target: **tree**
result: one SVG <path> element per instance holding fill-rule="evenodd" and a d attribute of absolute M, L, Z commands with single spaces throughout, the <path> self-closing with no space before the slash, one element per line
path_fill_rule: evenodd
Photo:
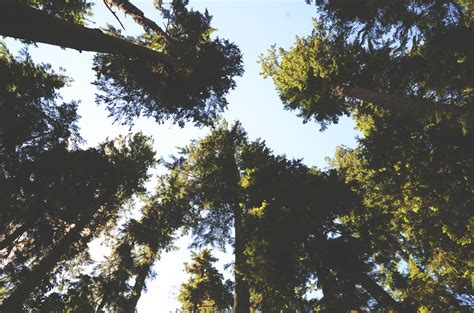
<path fill-rule="evenodd" d="M 76 269 L 91 263 L 86 243 L 118 227 L 125 205 L 144 191 L 144 183 L 148 178 L 147 170 L 156 163 L 149 138 L 138 134 L 111 140 L 98 147 L 85 150 L 79 148 L 80 139 L 77 127 L 76 103 L 60 104 L 58 91 L 69 79 L 53 72 L 48 65 L 34 65 L 25 51 L 22 59 L 15 59 L 2 44 L 0 48 L 1 84 L 0 106 L 2 123 L 0 136 L 2 200 L 0 250 L 6 261 L 2 263 L 1 286 L 3 302 L 0 310 L 12 311 L 31 308 L 57 309 L 62 301 L 65 309 L 87 310 L 108 307 L 133 312 L 147 278 L 153 274 L 152 266 L 161 251 L 169 247 L 173 233 L 183 222 L 179 210 L 172 210 L 161 201 L 163 194 L 147 200 L 142 219 L 128 221 L 116 239 L 112 257 L 92 274 L 75 275 Z M 234 76 L 242 74 L 241 54 L 237 47 L 226 40 L 211 37 L 211 15 L 186 9 L 187 1 L 174 1 L 168 6 L 157 2 L 156 6 L 167 23 L 166 33 L 129 2 L 127 7 L 110 0 L 106 4 L 119 7 L 145 27 L 145 34 L 134 38 L 124 36 L 111 27 L 106 31 L 84 27 L 85 16 L 90 15 L 91 2 L 83 0 L 63 1 L 26 1 L 7 0 L 0 4 L 0 34 L 24 40 L 28 43 L 43 42 L 64 47 L 99 52 L 94 61 L 97 77 L 96 85 L 103 93 L 97 99 L 106 103 L 112 115 L 118 120 L 131 125 L 133 118 L 143 115 L 154 117 L 158 123 L 170 118 L 181 125 L 189 119 L 198 124 L 211 124 L 218 113 L 226 107 L 225 93 L 235 87 Z M 52 292 L 58 285 L 70 288 Z M 17 24 L 17 20 L 29 20 L 28 24 Z M 135 279 L 135 284 L 130 287 L 128 279 Z M 86 287 L 92 282 L 97 285 L 94 289 Z M 89 300 L 80 303 L 80 298 Z"/>
<path fill-rule="evenodd" d="M 97 302 L 97 309 L 105 308 L 115 312 L 134 312 L 142 291 L 146 289 L 146 279 L 154 276 L 153 265 L 159 258 L 161 253 L 172 249 L 171 245 L 175 237 L 175 232 L 183 225 L 186 212 L 179 201 L 175 201 L 177 193 L 172 182 L 174 178 L 170 175 L 161 177 L 155 195 L 144 199 L 145 204 L 141 209 L 142 216 L 139 220 L 131 219 L 114 239 L 115 243 L 112 254 L 97 268 L 97 279 L 98 291 L 93 297 Z M 132 286 L 129 282 L 132 278 L 134 279 Z"/>
<path fill-rule="evenodd" d="M 267 56 L 262 58 L 263 75 L 272 77 L 286 107 L 291 110 L 298 109 L 305 120 L 313 118 L 324 126 L 337 121 L 340 116 L 356 111 L 367 112 L 368 103 L 376 105 L 379 110 L 400 114 L 402 118 L 433 121 L 443 121 L 452 127 L 470 129 L 473 122 L 472 99 L 472 81 L 470 72 L 473 56 L 471 3 L 462 1 L 400 1 L 396 3 L 355 1 L 348 3 L 333 1 L 316 1 L 321 14 L 317 21 L 312 35 L 305 38 L 298 38 L 293 48 L 287 51 L 273 47 Z"/>
<path fill-rule="evenodd" d="M 154 117 L 158 123 L 166 119 L 171 119 L 181 125 L 187 120 L 191 120 L 197 124 L 210 124 L 219 112 L 226 108 L 225 94 L 235 86 L 234 76 L 243 74 L 240 51 L 235 45 L 225 40 L 209 37 L 213 31 L 210 25 L 211 17 L 207 12 L 203 14 L 186 8 L 187 1 L 181 0 L 173 1 L 168 8 L 159 2 L 155 5 L 167 23 L 167 32 L 156 32 L 156 27 L 146 27 L 146 33 L 136 38 L 123 36 L 116 30 L 110 27 L 107 34 L 98 29 L 91 29 L 83 26 L 84 15 L 89 13 L 90 3 L 86 1 L 67 1 L 58 6 L 46 1 L 35 1 L 28 5 L 15 0 L 10 0 L 0 3 L 1 15 L 0 34 L 33 42 L 42 42 L 69 48 L 99 52 L 94 61 L 94 68 L 98 74 L 96 84 L 103 93 L 97 99 L 106 105 L 112 116 L 125 123 L 132 123 L 133 119 L 140 116 Z M 29 20 L 28 25 L 14 22 L 18 20 Z M 134 18 L 140 23 L 145 17 L 140 19 Z M 106 2 L 115 6 L 114 1 Z"/>
<path fill-rule="evenodd" d="M 75 165 L 80 165 L 83 176 L 70 171 L 74 168 L 70 165 L 65 169 L 57 167 L 63 160 L 49 156 L 48 161 L 53 161 L 63 178 L 63 183 L 47 189 L 53 194 L 47 201 L 50 205 L 45 205 L 43 210 L 21 235 L 27 234 L 26 240 L 19 240 L 13 247 L 18 246 L 20 250 L 14 250 L 13 255 L 10 253 L 5 274 L 11 271 L 8 285 L 13 285 L 12 291 L 2 303 L 2 309 L 8 311 L 19 309 L 31 293 L 44 281 L 48 282 L 48 278 L 60 271 L 64 262 L 83 253 L 87 243 L 103 231 L 117 219 L 120 207 L 133 195 L 142 190 L 147 168 L 154 163 L 153 159 L 147 159 L 151 150 L 145 146 L 146 142 L 144 137 L 135 136 L 128 141 L 127 145 L 111 148 L 117 151 L 108 151 L 110 160 L 104 159 L 97 161 L 90 157 L 85 159 L 73 159 Z M 21 208 L 27 212 L 41 209 L 41 207 L 29 206 L 24 206 Z M 33 182 L 39 184 L 43 182 L 39 173 L 35 173 L 40 177 Z M 19 261 L 22 268 L 17 274 L 15 269 Z M 44 242 L 33 240 L 36 233 Z M 83 154 L 94 156 L 93 151 L 87 151 Z M 78 181 L 68 181 L 69 174 Z M 55 192 L 61 192 L 62 197 L 54 196 Z M 17 280 L 11 275 L 18 275 L 21 279 Z M 61 181 L 53 176 L 52 182 Z M 95 178 L 88 170 L 98 174 Z M 31 267 L 24 266 L 32 261 Z M 111 147 L 118 143 L 110 142 Z M 62 227 L 55 226 L 59 222 Z M 48 168 L 39 167 L 44 170 Z M 21 224 L 17 227 L 25 226 Z M 28 251 L 27 255 L 24 250 Z"/>
<path fill-rule="evenodd" d="M 181 285 L 179 299 L 185 311 L 196 312 L 221 310 L 228 309 L 232 304 L 232 294 L 230 290 L 232 286 L 231 281 L 223 282 L 223 277 L 213 265 L 217 260 L 211 253 L 209 249 L 205 249 L 198 253 L 192 252 L 192 263 L 185 263 L 185 271 L 190 275 L 189 280 Z"/>
<path fill-rule="evenodd" d="M 300 114 L 306 121 L 314 117 L 324 127 L 344 114 L 351 114 L 363 135 L 356 149 L 340 149 L 335 158 L 335 168 L 364 200 L 349 215 L 339 217 L 348 232 L 374 248 L 370 253 L 373 260 L 381 269 L 378 276 L 397 298 L 411 306 L 426 310 L 456 311 L 467 310 L 461 306 L 470 303 L 468 271 L 470 209 L 473 199 L 472 188 L 473 155 L 469 144 L 473 141 L 472 122 L 472 24 L 472 3 L 463 1 L 400 1 L 396 3 L 355 1 L 350 3 L 331 1 L 316 1 L 321 13 L 311 36 L 297 39 L 294 47 L 287 51 L 273 48 L 262 60 L 264 74 L 272 77 L 287 108 L 300 110 Z"/>
<path fill-rule="evenodd" d="M 217 245 L 223 248 L 227 242 L 233 244 L 235 257 L 234 271 L 235 281 L 235 294 L 234 311 L 239 312 L 249 312 L 249 287 L 242 272 L 242 268 L 246 262 L 244 253 L 246 240 L 244 225 L 244 218 L 249 208 L 241 206 L 242 196 L 240 184 L 242 170 L 240 160 L 242 149 L 247 141 L 245 133 L 238 122 L 229 128 L 226 123 L 211 131 L 210 135 L 199 141 L 194 142 L 182 150 L 182 155 L 169 165 L 170 172 L 178 177 L 175 182 L 180 193 L 186 194 L 183 198 L 187 205 L 191 223 L 189 227 L 193 230 L 196 246 Z M 231 240 L 233 230 L 235 239 Z"/>
<path fill-rule="evenodd" d="M 332 311 L 373 308 L 369 300 L 375 299 L 381 308 L 401 309 L 402 305 L 382 288 L 377 278 L 372 275 L 373 265 L 368 256 L 368 249 L 351 236 L 346 234 L 346 229 L 338 222 L 339 218 L 358 205 L 358 198 L 334 171 L 324 172 L 308 168 L 299 161 L 289 161 L 283 156 L 274 156 L 263 144 L 253 143 L 246 149 L 251 152 L 253 163 L 247 163 L 248 169 L 244 175 L 248 206 L 252 207 L 246 220 L 248 239 L 246 252 L 247 258 L 246 272 L 258 308 L 264 311 L 295 310 L 301 309 L 308 310 Z M 311 289 L 310 281 L 315 279 L 323 292 L 323 299 L 318 301 L 307 301 L 304 296 Z"/>
<path fill-rule="evenodd" d="M 309 169 L 298 161 L 289 161 L 283 156 L 274 156 L 262 141 L 249 142 L 238 122 L 230 127 L 224 122 L 220 127 L 213 129 L 209 135 L 182 150 L 182 154 L 169 165 L 171 172 L 177 177 L 176 188 L 188 207 L 188 227 L 193 230 L 196 245 L 215 245 L 223 247 L 225 243 L 233 243 L 235 256 L 234 272 L 235 278 L 235 307 L 241 312 L 250 312 L 250 295 L 253 307 L 271 311 L 285 309 L 299 309 L 303 306 L 314 310 L 304 299 L 311 278 L 326 279 L 325 301 L 330 298 L 341 299 L 337 294 L 349 290 L 354 290 L 360 284 L 367 292 L 354 291 L 358 302 L 352 301 L 348 308 L 363 308 L 372 297 L 383 307 L 397 309 L 403 306 L 383 289 L 371 273 L 373 266 L 365 250 L 356 245 L 342 244 L 343 240 L 330 239 L 335 234 L 340 234 L 343 230 L 336 221 L 338 217 L 347 214 L 356 203 L 357 196 L 338 177 L 335 172 L 325 173 Z M 337 273 L 338 284 L 330 281 L 327 273 Z M 235 241 L 229 241 L 232 222 L 234 227 Z M 345 264 L 343 260 L 350 260 L 350 268 Z M 335 306 L 326 305 L 330 311 Z"/>
<path fill-rule="evenodd" d="M 45 65 L 35 66 L 26 52 L 21 59 L 15 59 L 2 45 L 0 54 L 1 78 L 0 109 L 2 113 L 1 140 L 1 193 L 2 212 L 1 216 L 2 234 L 0 245 L 4 259 L 1 272 L 4 299 L 0 309 L 7 311 L 20 310 L 32 294 L 45 292 L 55 284 L 55 276 L 66 268 L 69 262 L 81 262 L 88 259 L 86 244 L 116 222 L 121 208 L 132 196 L 144 190 L 143 184 L 148 178 L 147 170 L 155 164 L 154 154 L 148 138 L 141 134 L 131 135 L 106 142 L 99 147 L 85 150 L 78 148 L 77 143 L 80 139 L 75 123 L 77 119 L 75 102 L 59 105 L 57 89 L 65 84 L 66 78 L 53 72 Z"/>

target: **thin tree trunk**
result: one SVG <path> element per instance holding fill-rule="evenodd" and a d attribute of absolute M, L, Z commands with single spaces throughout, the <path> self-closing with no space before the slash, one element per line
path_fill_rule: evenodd
<path fill-rule="evenodd" d="M 79 219 L 74 228 L 69 231 L 58 244 L 56 244 L 46 256 L 24 276 L 22 281 L 18 283 L 16 287 L 7 299 L 5 299 L 0 307 L 0 312 L 21 312 L 22 305 L 31 293 L 54 268 L 61 259 L 61 258 L 81 236 L 81 232 L 90 221 L 91 219 L 91 214 L 86 214 Z"/>
<path fill-rule="evenodd" d="M 344 249 L 344 245 L 337 244 L 334 239 L 333 241 L 320 237 L 317 245 L 319 249 L 324 250 L 324 253 L 321 253 L 319 257 L 321 258 L 323 266 L 326 266 L 335 270 L 351 281 L 362 286 L 378 303 L 389 309 L 396 310 L 400 312 L 404 312 L 400 303 L 394 299 L 370 277 L 364 272 L 364 267 L 361 261 L 350 255 L 350 250 L 340 251 Z"/>
<path fill-rule="evenodd" d="M 0 35 L 22 39 L 29 41 L 45 43 L 63 47 L 75 49 L 81 51 L 92 51 L 102 53 L 107 53 L 129 57 L 154 59 L 167 65 L 171 65 L 172 61 L 170 57 L 164 54 L 133 43 L 123 39 L 106 34 L 99 29 L 88 28 L 74 23 L 65 21 L 40 11 L 14 0 L 2 0 L 0 3 Z"/>
<path fill-rule="evenodd" d="M 0 251 L 7 248 L 8 247 L 10 247 L 10 251 L 13 247 L 9 246 L 16 240 L 26 231 L 30 229 L 36 225 L 38 221 L 42 216 L 44 210 L 42 209 L 38 209 L 36 210 L 35 210 L 31 213 L 27 217 L 23 224 L 15 229 L 11 234 L 6 236 L 1 242 L 0 240 Z"/>
<path fill-rule="evenodd" d="M 240 205 L 241 200 L 239 199 L 240 189 L 239 183 L 241 179 L 237 161 L 235 156 L 236 152 L 235 147 L 235 142 L 233 137 L 235 129 L 234 127 L 227 135 L 226 141 L 228 140 L 224 149 L 229 158 L 229 173 L 232 173 L 233 177 L 233 184 L 236 191 L 233 204 L 234 230 L 235 237 L 234 250 L 235 257 L 234 272 L 235 288 L 233 310 L 234 313 L 250 313 L 250 289 L 242 271 L 246 261 L 246 257 L 244 253 L 246 242 L 246 238 L 243 224 L 244 212 Z"/>
<path fill-rule="evenodd" d="M 115 7 L 127 15 L 131 16 L 134 21 L 138 24 L 142 26 L 146 30 L 150 30 L 163 37 L 163 39 L 168 43 L 174 42 L 173 41 L 164 30 L 160 27 L 153 21 L 145 16 L 144 13 L 129 1 L 127 0 L 104 0 L 107 6 Z"/>
<path fill-rule="evenodd" d="M 135 283 L 131 292 L 131 294 L 128 300 L 127 306 L 126 313 L 134 313 L 138 302 L 142 292 L 145 286 L 145 281 L 150 271 L 151 267 L 153 263 L 151 262 L 141 267 L 136 278 Z"/>
<path fill-rule="evenodd" d="M 377 302 L 385 307 L 393 310 L 397 310 L 399 312 L 404 312 L 402 309 L 402 305 L 390 296 L 386 291 L 370 278 L 367 274 L 357 268 L 356 270 L 350 273 L 347 273 L 348 276 L 352 278 L 355 282 L 360 284 Z"/>
<path fill-rule="evenodd" d="M 235 234 L 235 264 L 234 268 L 235 282 L 234 309 L 234 313 L 250 313 L 250 297 L 249 286 L 243 275 L 241 271 L 243 266 L 245 263 L 245 254 L 244 256 L 245 242 L 243 237 L 242 220 L 242 213 L 240 207 L 234 208 Z"/>
<path fill-rule="evenodd" d="M 12 233 L 8 235 L 1 241 L 0 242 L 0 251 L 1 251 L 7 248 L 23 234 L 28 228 L 28 224 L 26 223 L 16 228 Z"/>
<path fill-rule="evenodd" d="M 452 294 L 447 291 L 445 287 L 437 282 L 429 275 L 425 274 L 424 269 L 419 266 L 416 261 L 410 263 L 415 265 L 418 271 L 426 275 L 429 280 L 437 285 L 439 289 L 438 289 L 442 296 L 446 301 L 448 303 L 457 311 L 462 311 L 463 309 L 458 301 Z M 387 241 L 393 250 L 398 253 L 408 265 L 413 258 L 410 255 L 410 254 L 403 250 L 398 240 L 393 236 L 389 235 L 385 237 Z"/>

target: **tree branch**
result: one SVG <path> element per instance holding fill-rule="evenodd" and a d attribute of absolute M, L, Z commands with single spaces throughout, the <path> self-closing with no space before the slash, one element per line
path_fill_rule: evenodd
<path fill-rule="evenodd" d="M 337 86 L 332 89 L 339 94 L 348 97 L 353 98 L 372 103 L 380 107 L 394 112 L 398 112 L 406 116 L 412 116 L 416 118 L 436 118 L 437 115 L 447 115 L 450 119 L 448 126 L 455 127 L 461 125 L 463 127 L 473 119 L 469 116 L 470 112 L 464 111 L 454 107 L 443 107 L 434 103 L 424 102 L 407 97 L 393 95 L 365 88 L 344 86 Z"/>
<path fill-rule="evenodd" d="M 164 40 L 168 43 L 172 43 L 173 39 L 169 37 L 167 33 L 153 21 L 145 16 L 143 12 L 130 2 L 127 0 L 104 0 L 104 3 L 109 6 L 113 6 L 115 7 L 127 15 L 131 16 L 134 21 L 140 25 L 146 30 L 150 30 L 163 37 Z"/>
<path fill-rule="evenodd" d="M 107 53 L 135 58 L 146 58 L 156 60 L 172 68 L 173 63 L 171 58 L 165 54 L 150 49 L 123 39 L 106 34 L 99 29 L 94 29 L 86 27 L 70 22 L 65 21 L 45 13 L 13 0 L 4 0 L 0 2 L 0 35 L 36 42 L 46 43 L 62 47 L 70 48 L 82 51 L 92 51 L 102 53 Z"/>

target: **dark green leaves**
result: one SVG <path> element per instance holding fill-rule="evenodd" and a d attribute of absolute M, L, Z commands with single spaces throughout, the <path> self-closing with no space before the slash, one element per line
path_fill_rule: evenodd
<path fill-rule="evenodd" d="M 207 12 L 203 13 L 186 9 L 184 1 L 172 1 L 169 9 L 162 6 L 158 7 L 167 23 L 167 34 L 170 40 L 166 40 L 158 34 L 148 33 L 134 41 L 140 44 L 168 55 L 172 61 L 167 65 L 151 59 L 131 58 L 114 55 L 96 55 L 93 68 L 98 72 L 96 84 L 103 93 L 98 95 L 98 100 L 107 105 L 111 115 L 121 122 L 131 124 L 134 118 L 141 116 L 152 117 L 159 123 L 167 119 L 182 125 L 189 120 L 198 125 L 211 125 L 218 114 L 226 108 L 227 104 L 225 97 L 229 90 L 235 88 L 234 76 L 240 76 L 243 72 L 240 50 L 233 44 L 226 40 L 209 37 L 214 30 L 210 26 L 211 17 Z"/>

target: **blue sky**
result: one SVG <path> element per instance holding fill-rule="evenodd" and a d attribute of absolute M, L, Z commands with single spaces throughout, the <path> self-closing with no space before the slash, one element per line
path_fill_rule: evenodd
<path fill-rule="evenodd" d="M 244 55 L 245 75 L 237 79 L 237 88 L 228 95 L 229 107 L 224 116 L 229 121 L 240 120 L 247 131 L 251 139 L 262 138 L 276 154 L 285 154 L 290 158 L 302 158 L 306 164 L 323 168 L 327 166 L 325 158 L 332 156 L 337 145 L 354 146 L 356 133 L 353 121 L 347 118 L 342 119 L 338 125 L 332 125 L 324 132 L 319 132 L 319 126 L 314 123 L 303 124 L 301 119 L 296 117 L 296 112 L 284 111 L 271 80 L 264 80 L 259 74 L 258 56 L 263 53 L 273 44 L 283 47 L 290 47 L 297 36 L 304 36 L 310 34 L 312 27 L 312 19 L 316 14 L 315 6 L 306 5 L 304 0 L 240 1 L 191 1 L 189 5 L 198 10 L 208 9 L 213 18 L 212 26 L 218 29 L 215 35 L 231 40 L 239 46 Z M 61 67 L 75 80 L 62 93 L 65 100 L 73 99 L 83 101 L 79 107 L 81 134 L 88 146 L 93 146 L 107 138 L 128 132 L 129 128 L 113 124 L 104 107 L 94 104 L 95 87 L 90 83 L 94 80 L 94 73 L 91 69 L 93 54 L 39 44 L 38 47 L 30 50 L 34 60 L 52 64 L 55 69 Z M 138 305 L 138 312 L 173 312 L 179 305 L 176 299 L 180 285 L 186 278 L 182 264 L 190 259 L 187 247 L 191 242 L 189 237 L 184 237 L 176 242 L 177 250 L 163 254 L 155 268 L 157 275 L 154 280 L 148 283 L 148 291 L 142 295 Z M 176 147 L 185 146 L 190 140 L 204 136 L 208 130 L 187 125 L 183 128 L 169 124 L 157 125 L 153 120 L 139 119 L 131 131 L 142 131 L 146 134 L 153 136 L 158 155 L 166 157 L 177 152 Z M 89 19 L 97 24 L 88 23 L 92 27 L 98 27 L 107 23 L 119 27 L 117 21 L 105 8 L 101 1 L 97 1 L 93 16 Z M 133 3 L 145 12 L 148 17 L 158 18 L 151 1 L 133 1 Z M 135 34 L 141 30 L 130 20 L 118 12 L 119 17 L 125 25 L 127 34 Z M 230 272 L 224 272 L 223 265 L 231 261 L 233 257 L 229 253 L 218 252 L 214 254 L 220 258 L 219 267 L 224 273 L 226 277 L 230 277 Z M 107 251 L 95 242 L 92 248 L 97 257 Z M 6 40 L 12 50 L 19 46 L 17 42 Z"/>

